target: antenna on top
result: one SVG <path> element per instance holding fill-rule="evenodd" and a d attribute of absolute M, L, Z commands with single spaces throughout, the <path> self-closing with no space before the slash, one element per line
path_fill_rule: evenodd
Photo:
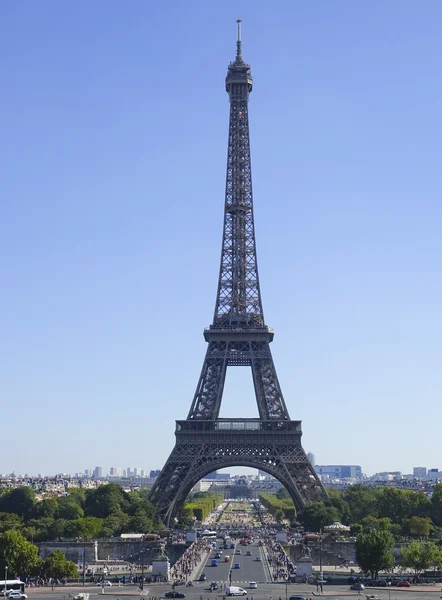
<path fill-rule="evenodd" d="M 242 20 L 238 18 L 237 23 L 237 51 L 236 56 L 237 60 L 242 60 L 241 49 L 241 26 Z"/>

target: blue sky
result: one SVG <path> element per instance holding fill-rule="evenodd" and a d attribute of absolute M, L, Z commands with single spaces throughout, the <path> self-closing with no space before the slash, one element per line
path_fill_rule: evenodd
<path fill-rule="evenodd" d="M 253 178 L 259 267 L 266 322 L 275 329 L 274 358 L 291 418 L 303 420 L 304 446 L 320 464 L 360 463 L 366 472 L 393 469 L 409 472 L 414 464 L 442 468 L 440 437 L 442 382 L 441 192 L 442 86 L 440 75 L 442 5 L 437 1 L 282 1 L 277 3 L 170 1 L 26 2 L 7 0 L 0 5 L 1 216 L 0 221 L 1 328 L 0 371 L 3 451 L 0 472 L 72 472 L 99 465 L 161 467 L 174 444 L 174 420 L 187 416 L 206 348 L 201 332 L 212 320 L 220 254 L 229 101 L 223 85 L 227 67 L 235 52 L 235 19 L 243 18 L 243 56 L 252 66 L 254 85 L 250 105 Z M 248 369 L 229 370 L 221 416 L 258 416 Z"/>

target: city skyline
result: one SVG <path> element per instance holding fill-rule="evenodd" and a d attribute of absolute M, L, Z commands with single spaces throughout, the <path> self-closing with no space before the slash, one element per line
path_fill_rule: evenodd
<path fill-rule="evenodd" d="M 239 16 L 237 4 L 176 7 L 172 15 L 166 6 L 135 2 L 128 9 L 111 0 L 106 11 L 91 5 L 87 20 L 78 6 L 2 6 L 7 51 L 0 59 L 4 78 L 1 103 L 6 116 L 1 153 L 4 211 L 0 238 L 4 292 L 0 300 L 4 343 L 0 351 L 3 419 L 15 427 L 4 427 L 4 444 L 12 449 L 4 459 L 3 471 L 74 472 L 79 464 L 135 464 L 164 463 L 173 444 L 175 420 L 186 417 L 205 348 L 201 330 L 210 322 L 219 260 L 228 106 L 224 90 L 225 69 L 232 58 L 237 16 L 243 18 L 243 50 L 256 78 L 250 108 L 258 257 L 266 320 L 275 330 L 274 357 L 290 416 L 303 421 L 303 447 L 313 448 L 323 464 L 361 464 L 368 473 L 392 464 L 405 473 L 411 464 L 441 464 L 442 453 L 434 443 L 442 410 L 439 400 L 442 390 L 442 287 L 439 282 L 442 248 L 439 227 L 442 215 L 439 170 L 442 85 L 435 76 L 442 45 L 438 29 L 442 6 L 433 0 L 422 9 L 409 1 L 352 6 L 282 2 L 279 11 L 244 1 Z M 256 416 L 250 376 L 237 370 L 227 376 L 221 417 Z M 16 445 L 18 422 L 22 444 Z"/>

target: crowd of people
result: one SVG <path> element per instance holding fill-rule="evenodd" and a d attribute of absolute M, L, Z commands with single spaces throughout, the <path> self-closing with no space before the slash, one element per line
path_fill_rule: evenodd
<path fill-rule="evenodd" d="M 208 551 L 207 542 L 204 538 L 199 538 L 184 552 L 171 569 L 171 577 L 174 584 L 179 584 L 188 581 L 193 571 L 199 564 L 204 553 Z"/>
<path fill-rule="evenodd" d="M 285 581 L 291 577 L 295 572 L 294 566 L 287 555 L 284 549 L 280 543 L 268 538 L 266 542 L 268 553 L 268 560 L 272 573 L 272 578 L 274 582 L 281 580 Z"/>

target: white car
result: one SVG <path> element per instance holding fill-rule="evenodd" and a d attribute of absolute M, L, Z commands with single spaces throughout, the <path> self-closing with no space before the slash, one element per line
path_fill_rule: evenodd
<path fill-rule="evenodd" d="M 109 580 L 104 580 L 97 582 L 97 586 L 109 587 L 113 585 L 112 584 Z"/>
<path fill-rule="evenodd" d="M 257 589 L 258 585 L 257 587 L 257 582 L 252 581 L 250 582 L 249 583 L 249 588 L 252 589 Z"/>
<path fill-rule="evenodd" d="M 18 600 L 27 599 L 27 595 L 18 591 L 12 591 L 7 595 L 8 599 L 14 600 Z"/>

